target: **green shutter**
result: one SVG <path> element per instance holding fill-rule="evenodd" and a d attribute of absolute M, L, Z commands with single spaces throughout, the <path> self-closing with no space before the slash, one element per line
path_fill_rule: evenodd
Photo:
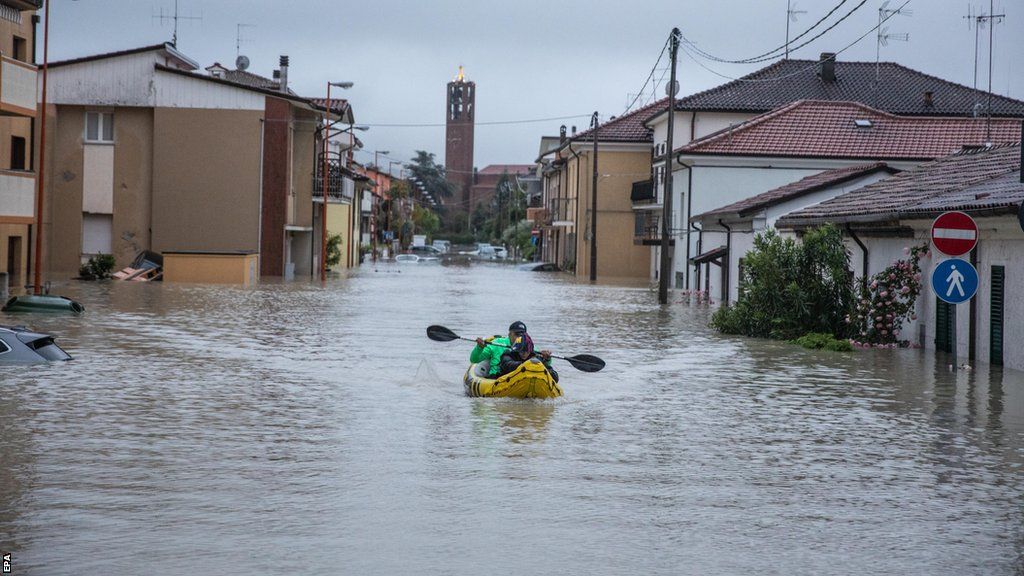
<path fill-rule="evenodd" d="M 1003 342 L 1004 302 L 1005 270 L 1004 266 L 992 266 L 991 273 L 990 325 L 990 364 L 999 366 L 1003 365 Z"/>
<path fill-rule="evenodd" d="M 955 305 L 949 304 L 937 298 L 936 299 L 935 346 L 936 351 L 943 351 L 949 353 L 953 352 L 955 328 Z"/>

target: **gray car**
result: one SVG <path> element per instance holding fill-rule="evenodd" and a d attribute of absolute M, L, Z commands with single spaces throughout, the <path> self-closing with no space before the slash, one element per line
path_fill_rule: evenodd
<path fill-rule="evenodd" d="M 70 360 L 73 358 L 56 344 L 53 336 L 34 332 L 23 326 L 6 326 L 0 325 L 0 364 L 31 364 Z"/>

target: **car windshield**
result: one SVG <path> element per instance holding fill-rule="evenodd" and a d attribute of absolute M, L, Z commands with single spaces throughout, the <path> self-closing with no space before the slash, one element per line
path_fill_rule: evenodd
<path fill-rule="evenodd" d="M 47 339 L 46 343 L 41 343 L 42 345 L 34 348 L 35 352 L 47 360 L 52 361 L 58 361 L 69 360 L 72 358 L 66 352 L 53 343 L 52 339 Z"/>

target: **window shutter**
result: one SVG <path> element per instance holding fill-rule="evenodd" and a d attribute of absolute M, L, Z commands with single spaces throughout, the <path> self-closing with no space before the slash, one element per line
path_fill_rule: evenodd
<path fill-rule="evenodd" d="M 990 327 L 990 364 L 999 366 L 1003 365 L 1003 338 L 1004 306 L 1005 296 L 1004 292 L 1005 282 L 1005 266 L 992 266 L 991 271 Z"/>

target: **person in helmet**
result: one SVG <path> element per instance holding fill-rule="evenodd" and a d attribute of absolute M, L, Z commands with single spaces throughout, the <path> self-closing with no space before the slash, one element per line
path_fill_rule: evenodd
<path fill-rule="evenodd" d="M 499 374 L 502 355 L 508 350 L 516 336 L 526 334 L 527 330 L 526 325 L 520 321 L 516 321 L 509 326 L 507 338 L 496 335 L 489 338 L 477 338 L 475 348 L 471 351 L 470 362 L 475 363 L 485 361 L 489 362 L 489 376 L 495 377 Z"/>
<path fill-rule="evenodd" d="M 519 367 L 523 363 L 529 360 L 533 357 L 540 357 L 545 366 L 556 382 L 558 381 L 558 373 L 550 366 L 550 353 L 547 351 L 535 352 L 535 348 L 532 339 L 527 333 L 523 333 L 511 338 L 511 344 L 501 357 L 499 367 L 500 367 L 499 376 L 510 373 Z"/>

